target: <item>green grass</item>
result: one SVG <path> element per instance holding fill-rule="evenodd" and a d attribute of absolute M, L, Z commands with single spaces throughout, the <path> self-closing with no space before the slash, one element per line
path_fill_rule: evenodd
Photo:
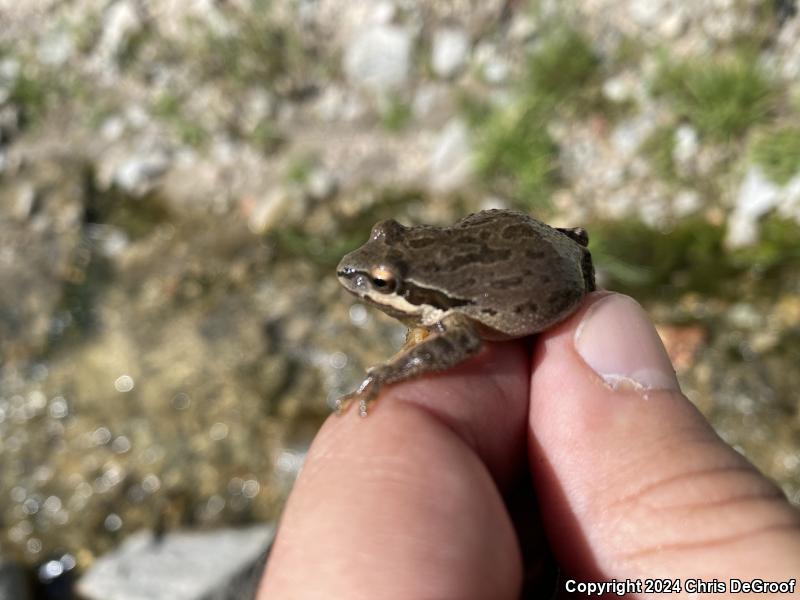
<path fill-rule="evenodd" d="M 236 85 L 264 85 L 273 86 L 298 74 L 304 65 L 304 52 L 292 31 L 275 23 L 270 10 L 249 10 L 233 5 L 226 5 L 222 10 L 235 29 L 230 35 L 211 32 L 204 26 L 200 25 L 199 43 L 194 52 L 194 59 L 204 79 L 227 81 Z"/>
<path fill-rule="evenodd" d="M 555 27 L 530 56 L 524 75 L 516 92 L 516 98 L 507 107 L 495 109 L 470 100 L 463 102 L 465 115 L 475 130 L 477 142 L 476 153 L 478 170 L 491 188 L 509 198 L 519 207 L 525 209 L 546 207 L 549 196 L 558 184 L 558 147 L 547 131 L 548 124 L 560 116 L 572 117 L 597 110 L 600 105 L 599 78 L 599 60 L 584 37 L 574 30 Z"/>
<path fill-rule="evenodd" d="M 407 126 L 411 119 L 412 115 L 411 107 L 408 102 L 399 100 L 394 100 L 381 115 L 381 123 L 386 130 L 393 132 L 400 132 Z"/>
<path fill-rule="evenodd" d="M 304 155 L 292 158 L 287 168 L 286 177 L 288 181 L 302 186 L 307 183 L 312 172 L 316 161 L 313 156 Z"/>
<path fill-rule="evenodd" d="M 23 73 L 20 73 L 9 95 L 9 100 L 18 107 L 20 114 L 20 122 L 23 127 L 32 125 L 38 122 L 43 117 L 47 110 L 49 97 L 51 91 L 45 83 L 41 79 L 31 77 Z"/>
<path fill-rule="evenodd" d="M 778 184 L 784 185 L 795 175 L 800 174 L 800 127 L 788 127 L 763 134 L 755 139 L 751 152 L 752 159 L 763 168 L 768 177 Z"/>
<path fill-rule="evenodd" d="M 521 99 L 515 106 L 491 115 L 483 124 L 479 131 L 480 144 L 477 150 L 477 163 L 479 171 L 493 186 L 523 207 L 529 208 L 544 204 L 558 182 L 557 158 L 559 149 L 546 130 L 549 111 L 530 98 Z"/>
<path fill-rule="evenodd" d="M 740 299 L 746 296 L 769 297 L 781 289 L 788 291 L 797 286 L 800 269 L 800 246 L 796 241 L 800 235 L 800 225 L 793 221 L 772 216 L 762 221 L 759 241 L 751 247 L 729 250 L 724 246 L 725 226 L 712 224 L 702 217 L 686 218 L 667 231 L 655 230 L 634 219 L 587 224 L 591 241 L 590 247 L 595 264 L 608 278 L 607 287 L 643 299 L 675 299 L 688 292 L 728 299 Z"/>
<path fill-rule="evenodd" d="M 575 30 L 558 28 L 543 40 L 542 44 L 533 54 L 528 62 L 527 73 L 524 83 L 526 93 L 532 95 L 562 110 L 576 111 L 594 103 L 598 96 L 596 86 L 600 61 L 585 38 Z"/>
<path fill-rule="evenodd" d="M 250 141 L 265 155 L 269 155 L 274 153 L 283 146 L 286 141 L 286 136 L 272 119 L 264 118 L 257 125 L 249 136 Z"/>
<path fill-rule="evenodd" d="M 643 154 L 647 157 L 654 172 L 660 179 L 666 182 L 674 182 L 679 180 L 674 159 L 675 139 L 675 127 L 671 125 L 659 127 L 652 132 L 643 143 L 641 150 Z"/>
<path fill-rule="evenodd" d="M 184 108 L 185 98 L 181 95 L 171 92 L 166 92 L 156 99 L 152 107 L 152 114 L 171 126 L 178 137 L 184 144 L 194 147 L 200 147 L 209 140 L 209 133 L 198 121 L 185 113 Z"/>
<path fill-rule="evenodd" d="M 343 255 L 364 243 L 367 239 L 374 224 L 382 219 L 393 218 L 404 213 L 409 205 L 424 200 L 424 194 L 413 190 L 396 190 L 390 189 L 381 191 L 381 197 L 368 208 L 357 214 L 346 216 L 342 215 L 337 218 L 337 230 L 323 234 L 308 234 L 301 225 L 281 227 L 267 234 L 266 238 L 275 250 L 278 259 L 300 258 L 314 265 L 323 272 L 329 272 L 339 261 Z"/>
<path fill-rule="evenodd" d="M 777 92 L 774 86 L 761 71 L 752 56 L 740 56 L 727 58 L 691 60 L 674 65 L 664 65 L 653 84 L 653 92 L 668 99 L 678 116 L 689 120 L 701 134 L 717 141 L 727 141 L 742 136 L 750 127 L 767 119 L 774 106 Z"/>

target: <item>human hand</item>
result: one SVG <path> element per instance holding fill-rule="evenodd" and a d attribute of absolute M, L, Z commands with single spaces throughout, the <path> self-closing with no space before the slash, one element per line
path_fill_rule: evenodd
<path fill-rule="evenodd" d="M 489 345 L 478 357 L 452 370 L 389 387 L 364 421 L 354 412 L 327 420 L 314 442 L 286 507 L 258 598 L 518 598 L 523 585 L 525 532 L 515 530 L 508 500 L 531 475 L 549 544 L 562 568 L 561 591 L 567 578 L 578 582 L 667 578 L 728 581 L 732 578 L 787 582 L 800 574 L 800 516 L 777 488 L 720 438 L 680 391 L 667 355 L 645 312 L 628 297 L 597 292 L 567 321 L 536 338 L 532 360 L 521 341 Z M 688 597 L 685 589 L 668 597 Z"/>

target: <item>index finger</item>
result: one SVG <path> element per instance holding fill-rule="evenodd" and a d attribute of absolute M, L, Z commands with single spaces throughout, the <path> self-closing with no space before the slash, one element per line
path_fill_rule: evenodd
<path fill-rule="evenodd" d="M 518 595 L 522 577 L 521 560 L 512 524 L 504 505 L 501 490 L 510 484 L 525 458 L 528 390 L 527 354 L 521 343 L 490 344 L 475 358 L 444 373 L 390 386 L 365 420 L 352 411 L 341 417 L 330 416 L 315 439 L 286 508 L 258 597 L 289 597 L 406 598 L 410 597 L 511 598 Z"/>

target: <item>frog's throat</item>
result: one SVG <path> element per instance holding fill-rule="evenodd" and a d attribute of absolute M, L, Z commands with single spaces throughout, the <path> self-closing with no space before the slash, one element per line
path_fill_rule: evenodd
<path fill-rule="evenodd" d="M 450 311 L 441 309 L 427 305 L 417 305 L 410 302 L 402 296 L 394 294 L 388 295 L 383 295 L 372 294 L 364 296 L 366 299 L 380 308 L 389 315 L 404 321 L 414 321 L 424 326 L 429 327 L 441 321 Z"/>

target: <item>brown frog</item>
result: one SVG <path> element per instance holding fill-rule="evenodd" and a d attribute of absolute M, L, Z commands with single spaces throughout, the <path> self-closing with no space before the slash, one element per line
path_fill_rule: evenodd
<path fill-rule="evenodd" d="M 403 322 L 410 328 L 405 347 L 386 363 L 369 369 L 367 376 L 358 389 L 337 401 L 337 412 L 343 412 L 353 400 L 359 400 L 359 413 L 364 416 L 382 387 L 429 372 L 447 369 L 476 354 L 485 340 L 503 340 L 527 336 L 546 329 L 564 319 L 577 308 L 585 294 L 595 289 L 594 272 L 586 230 L 554 228 L 518 211 L 494 209 L 472 214 L 447 227 L 424 226 L 406 227 L 391 219 L 376 223 L 366 244 L 343 257 L 337 269 L 339 280 L 348 291 Z"/>

